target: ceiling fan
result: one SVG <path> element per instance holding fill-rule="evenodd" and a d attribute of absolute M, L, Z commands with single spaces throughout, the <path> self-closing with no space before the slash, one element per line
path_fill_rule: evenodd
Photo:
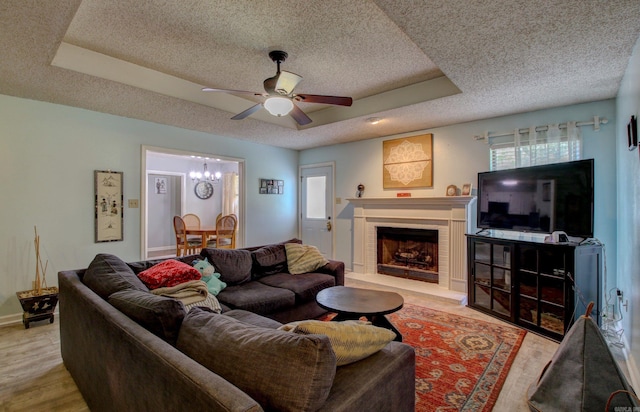
<path fill-rule="evenodd" d="M 351 106 L 353 101 L 351 97 L 330 96 L 323 95 L 301 94 L 294 94 L 293 92 L 298 83 L 302 80 L 302 77 L 294 73 L 280 70 L 280 64 L 285 61 L 288 56 L 287 52 L 277 50 L 269 52 L 269 56 L 277 65 L 277 72 L 275 76 L 265 79 L 263 83 L 266 93 L 262 93 L 238 90 L 221 89 L 205 87 L 201 90 L 206 91 L 221 92 L 240 94 L 249 94 L 266 98 L 263 103 L 259 103 L 232 117 L 233 120 L 241 120 L 253 114 L 262 107 L 265 107 L 272 115 L 279 116 L 290 114 L 299 125 L 306 125 L 313 121 L 293 102 L 317 103 L 344 106 Z"/>

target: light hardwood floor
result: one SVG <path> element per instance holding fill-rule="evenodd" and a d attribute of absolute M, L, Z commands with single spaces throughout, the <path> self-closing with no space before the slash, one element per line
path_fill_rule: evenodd
<path fill-rule="evenodd" d="M 63 364 L 60 354 L 59 325 L 57 320 L 51 325 L 47 321 L 32 323 L 30 329 L 24 329 L 22 323 L 0 327 L 0 411 L 14 412 L 25 411 L 89 411 L 73 380 Z M 556 342 L 528 332 L 512 366 L 494 409 L 498 412 L 521 412 L 529 411 L 526 402 L 526 391 L 530 384 L 536 380 L 545 364 L 550 360 L 558 345 Z M 403 291 L 404 300 L 409 303 L 491 322 L 502 323 L 500 321 L 464 306 L 432 300 Z M 360 286 L 357 281 L 349 280 L 346 286 Z"/>

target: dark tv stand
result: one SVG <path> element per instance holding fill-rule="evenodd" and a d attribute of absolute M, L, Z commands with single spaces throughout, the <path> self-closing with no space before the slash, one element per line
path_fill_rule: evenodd
<path fill-rule="evenodd" d="M 585 313 L 589 301 L 595 302 L 593 316 L 600 324 L 602 261 L 602 245 L 550 244 L 532 240 L 518 240 L 477 234 L 467 235 L 468 265 L 468 306 L 558 341 L 562 339 L 575 320 Z"/>

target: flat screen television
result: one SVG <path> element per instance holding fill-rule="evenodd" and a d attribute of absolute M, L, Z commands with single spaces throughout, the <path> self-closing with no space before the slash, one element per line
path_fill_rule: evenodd
<path fill-rule="evenodd" d="M 477 227 L 484 229 L 495 229 L 528 232 L 549 233 L 562 230 L 570 236 L 588 238 L 593 237 L 594 206 L 594 159 L 589 159 L 570 162 L 478 173 L 477 200 Z"/>

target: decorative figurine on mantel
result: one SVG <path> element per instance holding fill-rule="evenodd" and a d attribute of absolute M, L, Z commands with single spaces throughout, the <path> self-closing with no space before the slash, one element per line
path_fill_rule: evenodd
<path fill-rule="evenodd" d="M 35 237 L 34 241 L 36 260 L 36 273 L 35 280 L 32 285 L 33 289 L 16 293 L 23 310 L 23 324 L 27 330 L 29 327 L 29 322 L 48 319 L 52 324 L 54 320 L 54 312 L 58 299 L 58 287 L 47 287 L 46 279 L 47 261 L 43 268 L 40 252 L 40 241 L 37 229 L 34 225 Z"/>
<path fill-rule="evenodd" d="M 361 198 L 364 193 L 365 187 L 363 184 L 359 184 L 357 187 L 356 193 L 356 197 L 359 198 Z"/>

